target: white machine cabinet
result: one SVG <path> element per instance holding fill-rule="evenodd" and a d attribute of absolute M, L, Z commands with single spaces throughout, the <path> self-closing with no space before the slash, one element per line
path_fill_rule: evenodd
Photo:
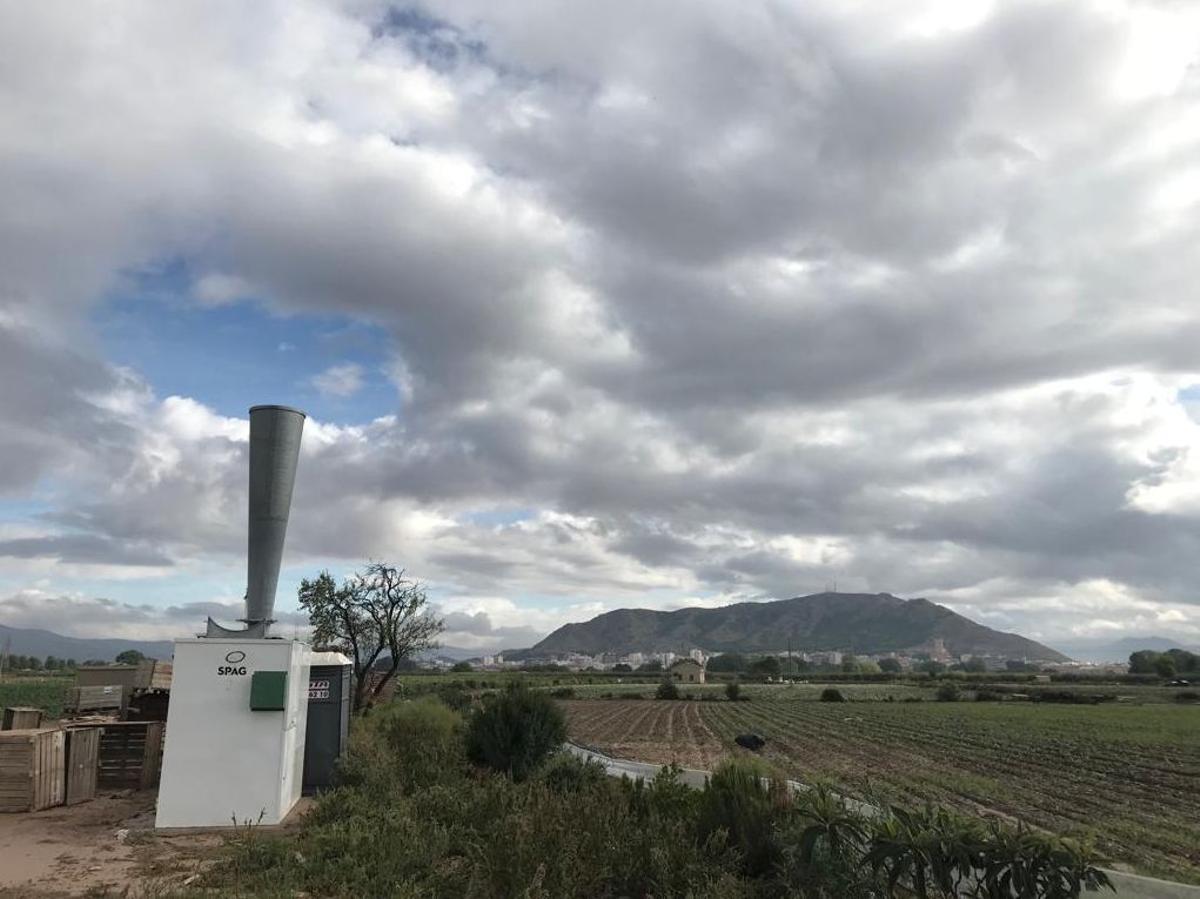
<path fill-rule="evenodd" d="M 156 819 L 157 828 L 216 827 L 247 823 L 278 824 L 284 819 L 301 795 L 307 715 L 310 648 L 295 640 L 198 638 L 177 640 Z"/>

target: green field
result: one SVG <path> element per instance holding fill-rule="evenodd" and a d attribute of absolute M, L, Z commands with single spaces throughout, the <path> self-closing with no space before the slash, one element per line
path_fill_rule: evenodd
<path fill-rule="evenodd" d="M 1200 706 L 1118 703 L 1087 706 L 1023 703 L 856 702 L 824 703 L 780 695 L 757 696 L 751 702 L 567 701 L 573 740 L 616 756 L 709 769 L 737 750 L 731 738 L 749 730 L 768 738 L 763 756 L 783 774 L 799 781 L 829 780 L 846 793 L 874 801 L 935 802 L 977 813 L 996 813 L 1062 834 L 1095 835 L 1098 847 L 1115 862 L 1140 872 L 1200 883 Z"/>
<path fill-rule="evenodd" d="M 68 688 L 74 684 L 74 677 L 17 677 L 0 680 L 0 708 L 12 706 L 21 706 L 41 708 L 52 718 L 60 717 Z"/>

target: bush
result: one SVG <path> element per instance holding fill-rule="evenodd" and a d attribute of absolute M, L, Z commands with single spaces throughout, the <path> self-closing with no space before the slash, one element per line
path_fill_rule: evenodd
<path fill-rule="evenodd" d="M 736 680 L 730 682 L 725 685 L 725 693 L 728 700 L 734 702 L 738 701 L 741 693 L 740 685 Z"/>
<path fill-rule="evenodd" d="M 699 812 L 698 831 L 703 841 L 723 832 L 729 843 L 740 853 L 743 869 L 749 874 L 757 876 L 771 870 L 779 861 L 781 849 L 775 830 L 776 812 L 786 806 L 787 786 L 768 780 L 769 772 L 763 764 L 754 759 L 738 758 L 723 762 L 713 773 L 702 795 Z"/>
<path fill-rule="evenodd" d="M 574 688 L 570 687 L 559 687 L 550 691 L 550 695 L 559 699 L 569 699 L 574 698 L 576 694 Z"/>
<path fill-rule="evenodd" d="M 490 697 L 472 715 L 467 726 L 466 741 L 467 755 L 472 761 L 506 773 L 515 780 L 524 780 L 550 755 L 559 749 L 568 737 L 564 713 L 551 697 L 543 693 L 532 691 L 522 684 L 513 682 L 505 691 Z"/>
<path fill-rule="evenodd" d="M 597 761 L 583 759 L 568 752 L 561 752 L 552 756 L 539 773 L 539 780 L 558 793 L 573 793 L 588 789 L 593 789 L 606 783 L 608 776 L 605 767 Z"/>
<path fill-rule="evenodd" d="M 825 702 L 845 702 L 846 698 L 838 689 L 830 687 L 823 690 L 820 696 L 820 701 Z"/>
<path fill-rule="evenodd" d="M 864 866 L 867 823 L 862 816 L 848 808 L 844 799 L 822 785 L 795 797 L 792 813 L 782 826 L 783 856 L 779 867 L 781 879 L 789 894 L 809 896 L 867 896 L 890 895 L 890 891 L 881 890 Z"/>
<path fill-rule="evenodd" d="M 450 709 L 461 712 L 467 710 L 472 704 L 471 694 L 459 684 L 451 682 L 440 685 L 436 693 L 437 697 Z"/>
<path fill-rule="evenodd" d="M 1099 704 L 1105 702 L 1111 702 L 1116 700 L 1116 695 L 1112 694 L 1067 690 L 1041 690 L 1031 692 L 1028 697 L 1034 702 L 1060 703 L 1071 704 Z"/>
<path fill-rule="evenodd" d="M 944 683 L 936 690 L 936 699 L 941 702 L 957 702 L 960 698 L 960 692 L 958 686 L 952 683 Z"/>
<path fill-rule="evenodd" d="M 462 717 L 434 699 L 429 697 L 414 701 L 393 702 L 376 708 L 370 716 L 356 719 L 346 756 L 339 767 L 341 782 L 362 786 L 369 792 L 410 791 L 418 785 L 441 783 L 460 776 L 466 767 L 462 741 Z"/>
<path fill-rule="evenodd" d="M 1175 694 L 1174 698 L 1176 702 L 1183 703 L 1196 701 L 1200 701 L 1200 691 L 1185 690 Z"/>
<path fill-rule="evenodd" d="M 676 700 L 681 698 L 680 693 L 674 682 L 669 679 L 665 679 L 659 684 L 655 694 L 656 699 L 665 700 Z"/>

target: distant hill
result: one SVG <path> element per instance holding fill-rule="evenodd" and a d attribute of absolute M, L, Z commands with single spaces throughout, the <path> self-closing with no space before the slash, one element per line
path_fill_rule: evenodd
<path fill-rule="evenodd" d="M 983 626 L 926 599 L 904 600 L 888 594 L 822 593 L 785 600 L 741 603 L 718 608 L 688 608 L 669 612 L 627 609 L 605 613 L 585 623 L 568 624 L 555 631 L 529 650 L 531 657 L 576 651 L 585 654 L 672 651 L 697 647 L 710 651 L 768 652 L 786 650 L 789 640 L 794 651 L 836 650 L 869 653 L 907 650 L 916 651 L 940 637 L 952 654 L 988 654 L 1010 658 L 1049 661 L 1067 661 L 1064 654 L 1029 639 Z"/>
<path fill-rule="evenodd" d="M 41 658 L 52 655 L 61 659 L 74 659 L 79 662 L 91 659 L 112 661 L 118 653 L 128 649 L 134 649 L 151 658 L 170 660 L 173 654 L 173 643 L 169 641 L 143 641 L 114 638 L 93 639 L 68 637 L 46 630 L 13 628 L 0 624 L 0 651 L 9 643 L 9 652 L 14 654 L 34 656 Z"/>
<path fill-rule="evenodd" d="M 1150 650 L 1161 652 L 1174 648 L 1200 653 L 1200 647 L 1176 640 L 1155 636 L 1129 637 L 1116 640 L 1089 640 L 1055 641 L 1056 647 L 1077 660 L 1101 663 L 1112 662 L 1127 662 L 1132 653 L 1142 650 Z"/>
<path fill-rule="evenodd" d="M 416 655 L 417 660 L 427 662 L 439 659 L 456 662 L 471 659 L 477 659 L 487 655 L 493 655 L 497 652 L 493 650 L 470 649 L 459 647 L 442 645 L 435 649 L 425 651 Z"/>

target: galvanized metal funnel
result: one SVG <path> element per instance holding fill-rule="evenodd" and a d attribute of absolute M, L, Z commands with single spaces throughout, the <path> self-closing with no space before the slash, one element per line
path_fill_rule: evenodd
<path fill-rule="evenodd" d="M 271 621 L 288 522 L 305 415 L 299 410 L 277 405 L 260 405 L 250 408 L 249 496 L 246 613 L 244 631 L 228 630 L 209 619 L 208 636 L 265 637 Z"/>

